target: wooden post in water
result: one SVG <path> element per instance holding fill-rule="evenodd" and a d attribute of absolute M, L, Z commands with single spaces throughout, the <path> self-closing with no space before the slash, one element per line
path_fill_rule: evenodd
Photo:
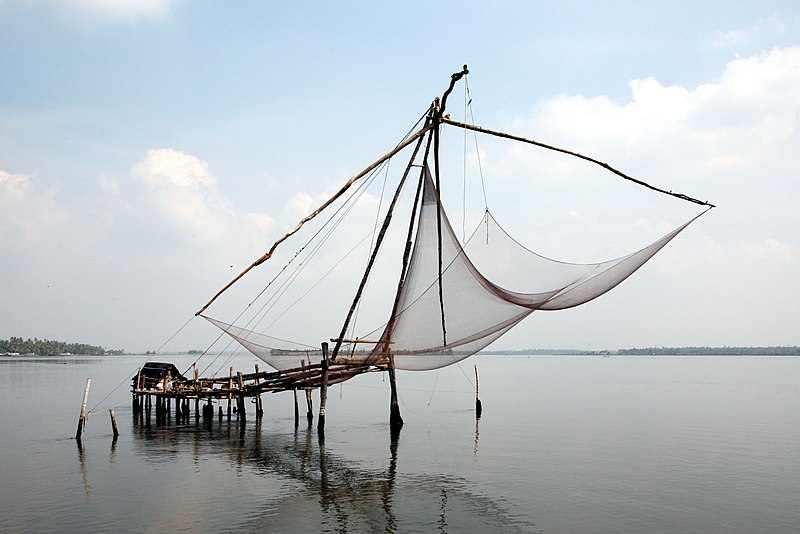
<path fill-rule="evenodd" d="M 480 419 L 482 412 L 482 405 L 481 401 L 479 397 L 479 384 L 478 369 L 477 365 L 474 365 L 475 379 L 475 386 L 476 400 L 475 404 L 476 410 L 476 418 Z"/>
<path fill-rule="evenodd" d="M 323 357 L 321 363 L 322 379 L 322 383 L 320 387 L 320 407 L 318 423 L 318 432 L 324 432 L 326 407 L 327 401 L 328 373 L 329 362 L 328 357 L 328 343 L 324 341 L 321 345 Z"/>
<path fill-rule="evenodd" d="M 241 372 L 237 372 L 237 377 L 239 389 L 239 407 L 238 414 L 239 412 L 239 417 L 242 421 L 246 421 L 245 397 L 243 380 L 243 376 Z"/>
<path fill-rule="evenodd" d="M 116 422 L 115 412 L 113 408 L 109 410 L 112 427 L 113 435 L 113 439 L 116 440 L 119 436 L 119 434 Z"/>
<path fill-rule="evenodd" d="M 394 365 L 394 358 L 390 353 L 389 358 L 388 370 L 390 381 L 390 429 L 395 430 L 399 430 L 403 425 L 403 420 L 400 414 L 397 391 L 395 370 Z"/>
<path fill-rule="evenodd" d="M 234 368 L 231 366 L 229 369 L 229 375 L 228 390 L 229 388 L 227 407 L 227 416 L 229 420 L 231 416 L 232 407 L 231 409 L 232 401 L 233 379 Z"/>
<path fill-rule="evenodd" d="M 141 370 L 140 367 L 137 371 L 136 379 L 134 389 L 132 396 L 133 397 L 132 402 L 132 408 L 134 414 L 138 413 L 139 409 L 139 397 L 137 392 L 140 386 L 139 386 L 141 374 Z"/>
<path fill-rule="evenodd" d="M 81 440 L 82 431 L 85 424 L 85 416 L 86 408 L 91 381 L 91 378 L 87 378 L 82 404 L 75 440 Z"/>
<path fill-rule="evenodd" d="M 263 416 L 263 410 L 261 393 L 259 391 L 255 397 L 256 403 L 256 418 L 259 419 Z M 255 372 L 258 376 L 259 370 L 259 365 L 255 363 Z M 258 385 L 260 380 L 257 375 L 255 380 L 255 384 Z"/>
<path fill-rule="evenodd" d="M 294 415 L 295 429 L 297 429 L 299 425 L 299 409 L 298 404 L 297 389 L 293 389 L 294 399 Z"/>
<path fill-rule="evenodd" d="M 199 370 L 194 363 L 194 385 L 196 397 L 195 398 L 195 420 L 198 421 L 200 417 L 200 402 L 199 393 L 200 389 L 199 382 Z"/>
<path fill-rule="evenodd" d="M 308 426 L 311 427 L 313 419 L 313 407 L 312 392 L 310 388 L 305 390 L 307 405 L 307 416 Z"/>
<path fill-rule="evenodd" d="M 310 427 L 312 423 L 313 419 L 313 408 L 312 393 L 310 389 L 305 389 L 306 400 L 307 404 L 307 418 L 308 426 Z M 301 360 L 301 368 L 305 368 L 305 360 Z"/>

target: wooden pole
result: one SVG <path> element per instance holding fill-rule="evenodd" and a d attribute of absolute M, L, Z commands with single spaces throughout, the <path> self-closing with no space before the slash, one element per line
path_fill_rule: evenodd
<path fill-rule="evenodd" d="M 261 394 L 260 392 L 255 396 L 256 402 L 256 418 L 259 419 L 263 416 L 263 410 Z M 259 370 L 259 366 L 256 362 L 255 367 L 255 372 L 258 376 Z M 255 384 L 258 385 L 260 380 L 257 375 L 255 380 Z"/>
<path fill-rule="evenodd" d="M 238 372 L 237 375 L 239 390 L 239 417 L 243 422 L 246 418 L 246 413 L 244 397 L 243 376 L 241 372 Z"/>
<path fill-rule="evenodd" d="M 313 419 L 313 407 L 312 392 L 310 388 L 305 390 L 307 405 L 307 419 L 309 427 L 311 426 Z"/>
<path fill-rule="evenodd" d="M 293 389 L 294 399 L 294 415 L 295 429 L 297 429 L 299 425 L 299 410 L 297 393 L 297 389 Z"/>
<path fill-rule="evenodd" d="M 113 435 L 113 439 L 116 440 L 119 436 L 119 434 L 116 422 L 115 412 L 113 408 L 109 410 L 112 427 Z"/>
<path fill-rule="evenodd" d="M 228 395 L 227 412 L 227 416 L 229 420 L 231 417 L 232 392 L 233 386 L 233 375 L 234 369 L 231 365 L 229 373 L 229 380 L 228 387 L 229 391 Z"/>
<path fill-rule="evenodd" d="M 475 384 L 476 400 L 475 404 L 476 408 L 476 418 L 480 418 L 482 413 L 482 405 L 481 401 L 479 397 L 479 382 L 478 369 L 477 365 L 474 365 L 475 379 Z"/>
<path fill-rule="evenodd" d="M 397 391 L 396 380 L 396 376 L 394 366 L 394 358 L 390 353 L 388 369 L 390 381 L 390 429 L 395 430 L 399 430 L 404 424 L 403 420 L 400 414 Z"/>
<path fill-rule="evenodd" d="M 132 394 L 133 400 L 132 406 L 134 414 L 138 413 L 139 409 L 139 398 L 138 391 L 140 388 L 141 368 L 137 369 L 137 374 L 134 389 L 133 396 Z"/>
<path fill-rule="evenodd" d="M 324 342 L 321 345 L 323 357 L 321 362 L 322 368 L 322 383 L 320 387 L 320 407 L 318 423 L 318 432 L 324 432 L 327 397 L 328 375 L 328 343 Z"/>
<path fill-rule="evenodd" d="M 310 389 L 305 389 L 306 400 L 307 404 L 307 418 L 308 426 L 310 427 L 312 423 L 313 419 L 313 406 L 312 393 Z M 305 369 L 305 361 L 301 359 L 301 368 Z"/>
<path fill-rule="evenodd" d="M 82 404 L 75 440 L 81 440 L 82 431 L 85 424 L 85 416 L 86 408 L 91 381 L 91 378 L 87 378 Z"/>

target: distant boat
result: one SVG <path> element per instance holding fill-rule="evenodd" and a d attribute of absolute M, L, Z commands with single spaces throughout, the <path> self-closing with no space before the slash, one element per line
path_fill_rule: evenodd
<path fill-rule="evenodd" d="M 536 310 L 560 310 L 577 306 L 602 295 L 627 278 L 698 217 L 693 218 L 646 247 L 616 259 L 586 264 L 567 263 L 549 259 L 526 249 L 504 231 L 487 207 L 480 227 L 464 245 L 459 241 L 440 198 L 446 171 L 440 163 L 440 132 L 446 128 L 460 128 L 567 154 L 598 165 L 626 180 L 710 208 L 712 204 L 641 182 L 593 158 L 530 139 L 452 120 L 445 112 L 446 102 L 456 83 L 469 73 L 466 67 L 452 75 L 449 87 L 427 110 L 422 126 L 385 155 L 343 184 L 342 188 L 273 244 L 271 248 L 225 286 L 198 312 L 260 359 L 279 370 L 297 369 L 324 358 L 330 365 L 352 362 L 388 370 L 392 387 L 391 424 L 401 425 L 395 387 L 395 370 L 431 370 L 454 364 L 485 348 Z M 286 341 L 273 332 L 264 333 L 205 315 L 205 311 L 218 297 L 252 269 L 270 259 L 278 246 L 298 232 L 307 222 L 329 209 L 337 201 L 343 198 L 357 182 L 402 152 L 410 152 L 401 176 L 387 204 L 368 260 L 362 272 L 355 295 L 343 314 L 340 331 L 330 336 L 331 348 Z M 356 335 L 350 333 L 363 292 L 385 243 L 388 227 L 401 219 L 395 211 L 402 192 L 409 187 L 413 196 L 411 211 L 404 219 L 405 235 L 396 284 L 385 288 L 388 314 L 377 329 Z M 499 283 L 490 272 L 493 266 L 517 268 L 519 288 Z M 344 380 L 360 372 L 356 366 L 351 374 L 339 373 L 337 380 Z M 532 280 L 539 281 L 532 291 L 526 283 Z M 313 310 L 309 308 L 308 317 L 314 317 Z"/>

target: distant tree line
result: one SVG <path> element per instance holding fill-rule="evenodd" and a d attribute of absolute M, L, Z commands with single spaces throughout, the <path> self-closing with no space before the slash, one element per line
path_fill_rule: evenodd
<path fill-rule="evenodd" d="M 102 355 L 114 353 L 122 353 L 122 351 L 107 351 L 102 347 L 79 343 L 69 343 L 58 341 L 34 339 L 29 339 L 25 340 L 19 337 L 11 337 L 10 339 L 4 340 L 0 340 L 0 354 L 7 353 L 32 354 L 41 355 L 54 355 L 67 353 L 85 355 Z"/>
<path fill-rule="evenodd" d="M 739 347 L 723 346 L 725 347 L 657 347 L 610 350 L 600 350 L 596 351 L 573 349 L 533 349 L 511 350 L 493 350 L 481 351 L 480 354 L 491 355 L 610 355 L 614 354 L 623 355 L 739 355 L 765 356 L 769 355 L 786 356 L 800 356 L 800 347 L 796 346 Z"/>
<path fill-rule="evenodd" d="M 735 347 L 725 346 L 723 347 L 655 347 L 636 349 L 621 349 L 617 351 L 618 354 L 633 355 L 752 355 L 756 356 L 769 355 L 780 355 L 795 356 L 800 355 L 800 347 L 796 346 L 746 347 Z"/>

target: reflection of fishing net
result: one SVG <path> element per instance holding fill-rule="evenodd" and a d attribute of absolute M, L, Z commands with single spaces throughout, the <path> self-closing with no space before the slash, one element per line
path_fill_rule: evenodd
<path fill-rule="evenodd" d="M 412 254 L 399 299 L 395 318 L 365 338 L 381 342 L 374 344 L 342 345 L 338 359 L 347 358 L 376 363 L 383 362 L 391 354 L 396 368 L 410 370 L 436 369 L 459 361 L 486 347 L 534 311 L 565 309 L 585 303 L 607 292 L 633 273 L 689 224 L 693 219 L 641 250 L 614 260 L 589 264 L 571 264 L 548 259 L 525 248 L 510 237 L 487 211 L 483 222 L 463 249 L 440 205 L 430 174 L 425 171 L 425 183 Z M 276 339 L 209 319 L 258 357 L 278 369 L 289 369 L 320 360 L 321 352 L 299 346 L 290 346 Z"/>

